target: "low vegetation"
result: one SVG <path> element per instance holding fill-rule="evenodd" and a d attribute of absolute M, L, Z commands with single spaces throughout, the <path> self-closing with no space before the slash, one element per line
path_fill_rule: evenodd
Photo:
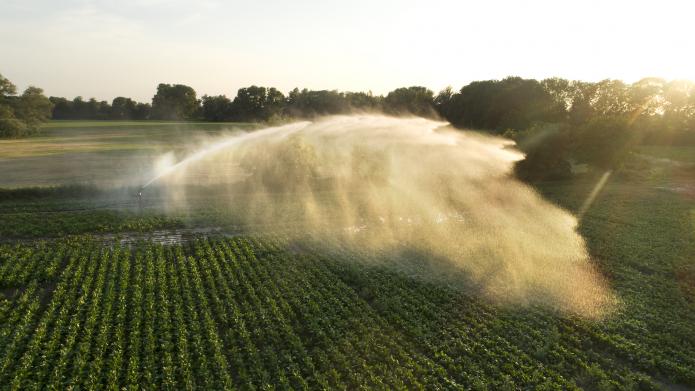
<path fill-rule="evenodd" d="M 159 244 L 155 241 L 123 241 L 103 233 L 121 232 L 121 237 L 160 230 L 215 224 L 221 210 L 198 211 L 178 218 L 162 218 L 155 209 L 139 215 L 135 209 L 103 211 L 93 197 L 84 198 L 79 189 L 4 192 L 1 198 L 2 238 L 23 238 L 0 245 L 0 352 L 0 383 L 10 388 L 118 388 L 146 384 L 161 388 L 215 389 L 284 387 L 291 388 L 405 388 L 514 389 L 522 388 L 653 389 L 695 386 L 694 290 L 689 275 L 695 250 L 691 237 L 693 226 L 692 201 L 688 196 L 656 186 L 660 180 L 630 180 L 617 177 L 610 180 L 581 221 L 579 230 L 587 241 L 594 259 L 619 298 L 619 309 L 602 320 L 590 320 L 561 314 L 542 307 L 515 308 L 487 302 L 459 288 L 428 282 L 409 271 L 378 260 L 381 255 L 347 249 L 337 243 L 295 242 L 281 233 L 240 233 L 233 238 L 210 234 L 171 244 Z M 537 187 L 547 198 L 577 212 L 596 181 L 589 177 L 579 180 L 546 183 Z M 61 225 L 45 224 L 46 217 L 56 213 Z"/>

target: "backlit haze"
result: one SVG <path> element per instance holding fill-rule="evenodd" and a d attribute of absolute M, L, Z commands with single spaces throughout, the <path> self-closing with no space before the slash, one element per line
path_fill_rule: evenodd
<path fill-rule="evenodd" d="M 362 1 L 186 1 L 141 0 L 95 1 L 3 0 L 0 15 L 0 69 L 20 90 L 31 84 L 44 88 L 47 95 L 108 99 L 122 95 L 149 102 L 159 82 L 188 84 L 200 94 L 223 94 L 234 96 L 238 88 L 253 84 L 273 86 L 285 92 L 293 88 L 369 91 L 380 95 L 400 86 L 421 85 L 437 91 L 450 84 L 456 89 L 473 80 L 500 78 L 511 75 L 540 79 L 553 76 L 591 81 L 617 77 L 630 83 L 646 76 L 695 79 L 695 54 L 691 49 L 693 5 L 687 1 Z"/>

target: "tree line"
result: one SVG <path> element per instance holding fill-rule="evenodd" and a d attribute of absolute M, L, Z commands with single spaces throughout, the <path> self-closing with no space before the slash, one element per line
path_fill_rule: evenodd
<path fill-rule="evenodd" d="M 51 97 L 47 99 L 39 88 L 31 87 L 18 96 L 14 85 L 0 75 L 0 136 L 17 137 L 35 132 L 41 122 L 47 119 L 132 120 L 187 120 L 253 122 L 277 122 L 294 119 L 357 112 L 378 112 L 393 115 L 412 115 L 444 119 L 458 128 L 479 130 L 514 139 L 528 157 L 517 166 L 519 175 L 533 179 L 539 179 L 568 176 L 574 163 L 585 163 L 604 168 L 619 166 L 634 145 L 641 143 L 695 144 L 695 84 L 689 81 L 646 78 L 631 84 L 616 80 L 589 82 L 552 78 L 540 80 L 511 77 L 500 80 L 473 81 L 456 92 L 450 86 L 436 94 L 425 87 L 415 86 L 396 89 L 385 95 L 375 95 L 370 92 L 344 92 L 333 90 L 312 90 L 295 88 L 286 95 L 274 87 L 251 86 L 238 89 L 235 97 L 202 95 L 199 99 L 192 87 L 180 84 L 159 84 L 151 103 L 142 103 L 126 97 L 116 97 L 111 103 L 94 99 Z"/>
<path fill-rule="evenodd" d="M 539 80 L 510 77 L 505 79 L 472 82 L 456 92 L 446 88 L 434 98 L 433 104 L 440 115 L 456 127 L 483 130 L 514 139 L 527 157 L 517 165 L 517 174 L 528 179 L 547 179 L 569 176 L 575 163 L 587 163 L 595 167 L 610 169 L 620 167 L 635 145 L 644 144 L 695 145 L 695 83 L 681 80 L 669 81 L 658 78 L 646 78 L 631 84 L 616 80 L 605 80 L 595 83 L 554 78 Z"/>
<path fill-rule="evenodd" d="M 125 97 L 116 97 L 111 103 L 94 99 L 85 100 L 79 96 L 71 100 L 61 97 L 50 97 L 49 101 L 53 104 L 52 119 L 75 120 L 190 120 L 240 122 L 269 122 L 295 118 L 309 118 L 323 115 L 342 114 L 358 111 L 381 112 L 392 114 L 413 114 L 431 117 L 436 115 L 433 104 L 433 92 L 423 87 L 398 88 L 385 96 L 380 96 L 363 92 L 342 92 L 334 90 L 312 90 L 295 88 L 286 95 L 274 87 L 252 86 L 240 88 L 234 98 L 229 98 L 225 95 L 204 95 L 198 99 L 195 90 L 189 86 L 178 84 L 159 84 L 151 103 L 140 103 Z"/>

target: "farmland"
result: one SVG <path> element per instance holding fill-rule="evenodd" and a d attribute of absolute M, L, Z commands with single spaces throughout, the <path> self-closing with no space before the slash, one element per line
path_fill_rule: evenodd
<path fill-rule="evenodd" d="M 45 125 L 40 136 L 24 139 L 10 139 L 0 140 L 0 170 L 4 173 L 0 179 L 0 188 L 12 188 L 38 186 L 52 186 L 66 184 L 80 184 L 123 185 L 152 162 L 151 158 L 164 151 L 175 151 L 182 146 L 183 140 L 190 141 L 233 131 L 253 129 L 258 125 L 243 123 L 195 123 L 152 121 L 51 121 Z"/>
<path fill-rule="evenodd" d="M 37 183 L 30 183 L 31 175 L 3 179 L 0 203 L 0 387 L 6 389 L 116 389 L 125 388 L 202 389 L 356 389 L 654 389 L 695 387 L 695 200 L 678 182 L 689 174 L 661 169 L 646 177 L 613 175 L 582 218 L 578 230 L 587 242 L 592 257 L 619 299 L 618 309 L 603 319 L 585 319 L 536 305 L 519 307 L 487 301 L 460 287 L 422 279 L 381 259 L 390 256 L 308 239 L 298 241 L 285 230 L 241 227 L 228 222 L 233 214 L 204 199 L 184 214 L 165 213 L 154 204 L 140 212 L 133 198 L 89 187 L 61 185 L 53 189 L 26 189 L 22 186 L 48 184 L 54 178 L 37 170 Z M 70 145 L 70 150 L 44 155 L 31 148 L 31 142 L 55 143 L 79 131 L 56 125 L 41 139 L 27 139 L 16 155 L 0 162 L 3 166 L 24 159 L 59 159 L 69 154 L 85 154 L 95 162 L 101 157 L 147 148 L 159 149 L 161 144 L 145 142 L 131 124 L 109 129 L 113 137 L 131 137 L 132 142 L 99 141 L 98 146 Z M 576 214 L 598 179 L 591 176 L 579 179 L 535 184 L 538 193 Z M 173 143 L 165 127 L 147 136 Z M 659 149 L 659 157 L 680 155 Z M 97 132 L 95 126 L 81 131 Z"/>

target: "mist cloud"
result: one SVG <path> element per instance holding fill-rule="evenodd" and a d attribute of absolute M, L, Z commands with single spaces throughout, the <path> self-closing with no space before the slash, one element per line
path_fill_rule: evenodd
<path fill-rule="evenodd" d="M 292 223 L 295 239 L 312 238 L 325 243 L 337 242 L 357 251 L 377 255 L 396 268 L 401 261 L 424 278 L 458 283 L 488 299 L 507 304 L 540 304 L 586 316 L 600 316 L 613 300 L 605 282 L 593 266 L 582 237 L 576 232 L 577 220 L 573 215 L 546 201 L 532 189 L 512 177 L 513 164 L 523 157 L 508 140 L 455 130 L 443 123 L 419 118 L 396 118 L 372 115 L 330 117 L 311 122 L 302 122 L 224 138 L 210 144 L 179 165 L 161 168 L 156 183 L 166 185 L 173 209 L 189 207 L 190 198 L 182 184 L 190 183 L 227 186 L 222 195 L 236 219 L 246 224 L 271 226 Z"/>

